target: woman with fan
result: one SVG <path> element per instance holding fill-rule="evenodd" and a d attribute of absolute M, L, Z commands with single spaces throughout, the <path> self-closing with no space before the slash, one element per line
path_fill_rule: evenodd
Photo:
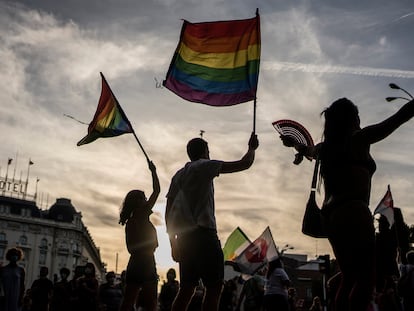
<path fill-rule="evenodd" d="M 325 196 L 322 208 L 322 213 L 326 231 L 341 271 L 342 279 L 335 298 L 335 311 L 367 311 L 373 298 L 375 282 L 375 232 L 371 213 L 369 209 L 369 203 L 372 177 L 376 169 L 376 165 L 370 154 L 370 145 L 381 141 L 414 116 L 414 101 L 410 101 L 391 117 L 379 123 L 361 129 L 358 109 L 349 99 L 343 98 L 337 100 L 321 113 L 325 116 L 324 138 L 323 142 L 313 147 L 295 143 L 291 138 L 282 135 L 281 138 L 285 146 L 294 147 L 301 155 L 320 159 L 320 174 L 324 183 Z"/>

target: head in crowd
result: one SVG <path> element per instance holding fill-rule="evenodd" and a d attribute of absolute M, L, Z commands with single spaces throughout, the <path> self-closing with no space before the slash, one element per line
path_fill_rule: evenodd
<path fill-rule="evenodd" d="M 23 259 L 23 251 L 19 248 L 15 247 L 9 249 L 6 254 L 6 260 L 10 261 L 11 262 L 15 262 L 19 261 Z"/>
<path fill-rule="evenodd" d="M 198 160 L 203 158 L 207 159 L 209 158 L 208 151 L 209 153 L 208 147 L 208 143 L 204 140 L 201 138 L 193 138 L 188 142 L 187 147 L 187 153 L 191 161 L 193 161 Z"/>

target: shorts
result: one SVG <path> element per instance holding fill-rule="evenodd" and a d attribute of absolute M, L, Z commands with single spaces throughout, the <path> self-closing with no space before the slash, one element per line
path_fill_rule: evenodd
<path fill-rule="evenodd" d="M 126 284 L 134 284 L 139 286 L 145 283 L 158 282 L 158 274 L 157 276 L 155 261 L 153 252 L 138 252 L 131 254 L 128 264 L 126 272 Z"/>
<path fill-rule="evenodd" d="M 223 282 L 224 276 L 224 258 L 219 239 L 215 230 L 202 228 L 199 228 L 194 231 L 183 235 L 178 238 L 178 244 L 180 255 L 179 267 L 180 273 L 180 284 L 185 285 L 198 286 L 200 278 L 205 286 L 210 286 L 224 283 Z"/>

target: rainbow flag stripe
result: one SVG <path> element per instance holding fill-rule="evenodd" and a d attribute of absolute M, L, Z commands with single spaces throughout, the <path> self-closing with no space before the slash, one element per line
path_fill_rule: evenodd
<path fill-rule="evenodd" d="M 101 137 L 112 137 L 121 135 L 126 133 L 130 133 L 134 132 L 130 123 L 110 88 L 103 74 L 101 72 L 102 84 L 101 94 L 96 112 L 93 119 L 88 127 L 88 134 L 77 143 L 78 146 L 89 143 Z"/>
<path fill-rule="evenodd" d="M 198 23 L 183 22 L 180 39 L 169 68 L 166 78 L 163 82 L 164 86 L 179 96 L 187 100 L 214 106 L 229 106 L 249 101 L 255 99 L 258 82 L 260 58 L 260 18 L 258 14 L 254 18 L 242 20 L 222 21 Z"/>

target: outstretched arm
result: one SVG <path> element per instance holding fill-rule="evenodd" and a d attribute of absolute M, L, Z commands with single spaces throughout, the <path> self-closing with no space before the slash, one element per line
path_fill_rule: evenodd
<path fill-rule="evenodd" d="M 358 137 L 363 141 L 369 144 L 375 143 L 385 138 L 395 131 L 400 126 L 411 119 L 414 115 L 414 100 L 411 100 L 399 109 L 395 114 L 383 121 L 377 124 L 365 127 L 358 133 Z"/>
<path fill-rule="evenodd" d="M 153 191 L 147 202 L 148 202 L 148 207 L 152 208 L 155 204 L 160 192 L 160 186 L 159 179 L 157 174 L 155 164 L 154 166 L 153 162 L 148 160 L 148 165 L 150 170 L 152 174 L 153 186 Z"/>
<path fill-rule="evenodd" d="M 252 133 L 248 144 L 248 150 L 244 156 L 239 160 L 237 161 L 227 162 L 223 162 L 222 165 L 220 173 L 231 173 L 240 171 L 248 169 L 253 163 L 254 162 L 255 154 L 255 150 L 258 148 L 259 144 L 256 133 Z"/>

